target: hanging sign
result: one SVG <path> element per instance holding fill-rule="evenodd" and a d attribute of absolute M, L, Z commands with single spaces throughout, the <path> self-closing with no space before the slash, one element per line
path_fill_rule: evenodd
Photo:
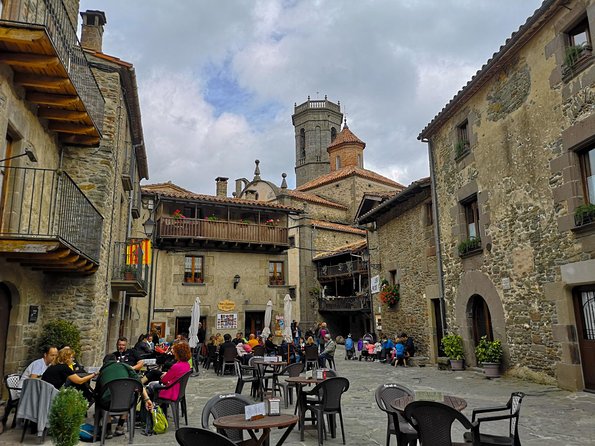
<path fill-rule="evenodd" d="M 373 276 L 371 280 L 371 293 L 379 293 L 380 291 L 380 276 L 378 275 L 374 276 Z"/>

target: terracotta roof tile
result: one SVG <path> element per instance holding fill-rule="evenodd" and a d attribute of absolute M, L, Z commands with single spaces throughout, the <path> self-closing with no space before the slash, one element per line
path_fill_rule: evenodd
<path fill-rule="evenodd" d="M 361 250 L 367 246 L 367 242 L 365 239 L 363 240 L 347 244 L 330 251 L 327 251 L 316 255 L 313 258 L 314 261 L 332 257 L 346 253 L 357 251 Z"/>
<path fill-rule="evenodd" d="M 337 135 L 335 139 L 328 147 L 329 149 L 346 143 L 356 143 L 363 146 L 365 149 L 365 143 L 358 138 L 355 134 L 351 132 L 349 128 L 345 125 L 342 131 Z"/>
<path fill-rule="evenodd" d="M 366 235 L 366 231 L 346 224 L 334 223 L 326 221 L 320 220 L 311 220 L 312 226 L 321 228 L 326 229 L 362 235 Z"/>
<path fill-rule="evenodd" d="M 226 197 L 220 197 L 212 195 L 200 194 L 195 193 L 181 187 L 170 182 L 145 185 L 141 186 L 144 193 L 152 193 L 161 195 L 167 197 L 188 200 L 196 200 L 207 201 L 217 203 L 223 203 L 236 205 L 253 206 L 289 211 L 299 212 L 299 209 L 274 203 L 255 200 L 251 200 Z"/>
<path fill-rule="evenodd" d="M 296 188 L 299 191 L 305 191 L 343 179 L 350 176 L 358 176 L 397 188 L 403 189 L 405 186 L 397 182 L 372 171 L 355 166 L 347 166 L 319 177 Z"/>
<path fill-rule="evenodd" d="M 308 193 L 295 190 L 287 190 L 287 194 L 299 200 L 310 202 L 323 205 L 337 208 L 347 210 L 347 206 L 325 199 L 316 195 L 312 193 Z"/>

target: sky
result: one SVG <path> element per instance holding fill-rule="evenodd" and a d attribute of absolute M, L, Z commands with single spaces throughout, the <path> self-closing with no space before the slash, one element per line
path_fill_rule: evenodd
<path fill-rule="evenodd" d="M 366 143 L 363 166 L 406 185 L 429 174 L 426 144 L 416 140 L 420 132 L 446 104 L 542 3 L 538 0 L 115 0 L 81 0 L 80 10 L 103 10 L 107 17 L 102 52 L 135 64 L 150 178 L 145 184 L 169 181 L 198 193 L 215 194 L 215 177 L 230 178 L 229 195 L 237 178 L 253 179 L 255 158 L 260 160 L 261 177 L 279 185 L 285 171 L 290 189 L 295 186 L 295 140 L 291 117 L 295 103 L 301 104 L 309 98 L 339 101 L 351 131 Z"/>

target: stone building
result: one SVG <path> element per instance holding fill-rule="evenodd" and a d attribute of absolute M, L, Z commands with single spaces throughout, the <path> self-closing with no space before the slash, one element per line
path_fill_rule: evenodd
<path fill-rule="evenodd" d="M 382 332 L 390 336 L 394 336 L 404 332 L 413 337 L 419 354 L 433 359 L 437 356 L 442 332 L 442 322 L 438 289 L 437 268 L 430 181 L 429 177 L 414 182 L 405 189 L 395 194 L 362 215 L 357 220 L 359 224 L 369 226 L 368 237 L 371 275 L 387 281 L 391 285 L 399 285 L 400 301 L 393 307 L 381 302 L 378 294 L 374 292 L 374 305 L 380 307 Z"/>
<path fill-rule="evenodd" d="M 0 27 L 0 131 L 4 136 L 0 142 L 0 155 L 2 162 L 0 216 L 0 374 L 21 370 L 31 358 L 37 356 L 36 339 L 42 325 L 51 319 L 64 318 L 73 321 L 82 330 L 83 364 L 98 363 L 104 353 L 108 319 L 108 305 L 112 292 L 110 285 L 114 242 L 127 225 L 130 194 L 123 189 L 121 177 L 134 158 L 134 182 L 148 175 L 137 99 L 132 95 L 126 98 L 118 81 L 108 85 L 94 75 L 92 66 L 76 36 L 78 0 L 55 1 L 41 0 L 27 2 L 3 0 Z M 107 93 L 115 84 L 116 92 Z M 139 145 L 132 150 L 133 141 Z"/>
<path fill-rule="evenodd" d="M 280 337 L 283 326 L 284 297 L 289 292 L 287 251 L 289 247 L 288 226 L 289 216 L 299 211 L 287 206 L 255 200 L 240 199 L 227 196 L 227 178 L 217 177 L 217 195 L 196 194 L 169 182 L 143 186 L 142 199 L 146 205 L 141 220 L 152 218 L 156 223 L 152 264 L 152 279 L 150 300 L 137 302 L 135 311 L 145 318 L 151 330 L 158 331 L 162 337 L 170 339 L 176 334 L 188 333 L 192 307 L 197 297 L 201 300 L 201 319 L 208 335 L 242 332 L 259 334 L 263 330 L 265 310 L 269 299 L 273 305 L 273 334 Z"/>
<path fill-rule="evenodd" d="M 506 365 L 515 369 L 525 367 L 544 376 L 554 377 L 559 386 L 570 389 L 595 389 L 595 223 L 594 167 L 595 163 L 595 70 L 592 49 L 595 26 L 595 0 L 546 0 L 422 131 L 419 138 L 428 143 L 433 184 L 437 198 L 439 243 L 438 253 L 443 269 L 441 288 L 444 294 L 448 328 L 463 335 L 467 362 L 475 365 L 474 348 L 481 335 L 503 340 Z"/>

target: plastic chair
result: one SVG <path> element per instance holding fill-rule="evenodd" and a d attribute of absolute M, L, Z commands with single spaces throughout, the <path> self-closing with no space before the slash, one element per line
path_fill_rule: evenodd
<path fill-rule="evenodd" d="M 283 390 L 283 395 L 285 404 L 285 408 L 288 408 L 288 403 L 292 401 L 293 390 L 292 389 L 297 387 L 296 384 L 289 383 L 285 381 L 279 381 L 279 377 L 283 376 L 292 377 L 296 377 L 300 375 L 304 368 L 304 363 L 295 363 L 289 365 L 284 368 L 278 373 L 274 374 L 274 378 L 275 380 L 273 385 L 278 387 Z"/>
<path fill-rule="evenodd" d="M 225 371 L 227 367 L 231 367 L 234 372 L 235 368 L 234 364 L 237 357 L 237 350 L 234 348 L 227 348 L 223 351 L 222 362 L 218 368 L 219 375 L 223 376 L 225 375 Z"/>
<path fill-rule="evenodd" d="M 395 383 L 390 383 L 381 385 L 376 389 L 375 396 L 376 401 L 380 409 L 386 413 L 388 419 L 387 423 L 386 446 L 390 446 L 390 436 L 395 434 L 397 442 L 397 446 L 415 446 L 417 442 L 417 432 L 403 417 L 399 412 L 392 408 L 391 402 L 398 398 L 409 395 L 414 395 L 413 391 L 406 387 Z"/>
<path fill-rule="evenodd" d="M 255 356 L 259 356 L 264 357 L 265 355 L 265 347 L 262 345 L 256 345 L 252 350 L 253 355 Z"/>
<path fill-rule="evenodd" d="M 466 416 L 449 406 L 442 403 L 429 401 L 414 401 L 406 406 L 405 411 L 405 418 L 410 421 L 418 432 L 421 446 L 468 446 L 471 444 L 474 446 L 480 446 L 479 435 L 479 427 L 477 423 L 473 423 L 468 420 Z M 451 437 L 452 425 L 455 421 L 459 421 L 465 429 L 470 431 L 470 441 L 465 443 L 457 442 L 453 442 Z"/>
<path fill-rule="evenodd" d="M 513 392 L 508 402 L 502 406 L 490 407 L 474 409 L 472 413 L 472 422 L 478 421 L 478 431 L 482 423 L 500 420 L 509 420 L 509 436 L 502 436 L 487 434 L 480 434 L 480 441 L 482 445 L 501 445 L 520 446 L 521 444 L 518 432 L 518 423 L 519 419 L 521 402 L 526 395 L 522 392 Z M 497 412 L 508 411 L 508 414 L 485 417 L 475 417 L 480 414 Z M 471 437 L 469 433 L 465 433 L 464 437 L 466 440 Z"/>
<path fill-rule="evenodd" d="M 186 427 L 187 428 L 182 428 L 176 431 L 176 440 L 180 446 L 194 446 L 201 444 L 212 446 L 236 446 L 236 443 L 235 443 L 224 436 L 212 431 L 206 429 Z"/>
<path fill-rule="evenodd" d="M 187 383 L 189 378 L 192 374 L 192 369 L 183 375 L 177 380 L 167 386 L 160 389 L 156 389 L 156 393 L 154 397 L 154 404 L 165 404 L 172 407 L 172 413 L 176 430 L 179 429 L 180 411 L 180 404 L 182 408 L 182 416 L 184 416 L 186 425 L 188 425 L 187 411 L 185 393 Z M 160 398 L 159 393 L 165 389 L 169 389 L 179 383 L 180 388 L 177 400 L 172 400 Z"/>
<path fill-rule="evenodd" d="M 216 395 L 209 400 L 205 405 L 202 412 L 201 421 L 202 426 L 204 429 L 208 429 L 211 416 L 215 419 L 224 416 L 231 415 L 244 414 L 244 410 L 246 406 L 252 404 L 252 401 L 242 395 L 233 393 L 231 394 L 224 394 Z M 243 431 L 234 429 L 221 429 L 220 431 L 228 438 L 235 443 L 243 441 Z"/>
<path fill-rule="evenodd" d="M 4 383 L 8 390 L 8 401 L 6 405 L 4 415 L 2 421 L 3 430 L 5 430 L 7 421 L 10 413 L 14 408 L 15 414 L 12 421 L 11 427 L 15 429 L 16 423 L 16 412 L 19 402 L 21 390 L 19 386 L 20 380 L 20 374 L 8 374 L 4 376 Z"/>
<path fill-rule="evenodd" d="M 20 399 L 17 411 L 16 418 L 25 420 L 21 439 L 21 443 L 23 442 L 28 425 L 30 421 L 37 423 L 37 435 L 44 443 L 46 430 L 49 425 L 49 413 L 53 400 L 59 391 L 52 385 L 39 379 L 29 379 L 23 379 Z"/>
<path fill-rule="evenodd" d="M 322 444 L 323 430 L 326 436 L 324 424 L 324 415 L 327 415 L 332 438 L 335 438 L 335 416 L 339 414 L 343 444 L 345 444 L 345 436 L 341 405 L 341 395 L 349 389 L 349 381 L 343 377 L 331 377 L 315 386 L 311 391 L 303 393 L 306 397 L 303 401 L 303 411 L 302 415 L 305 415 L 306 409 L 316 413 L 318 436 L 318 445 Z M 313 402 L 306 400 L 308 395 L 319 395 L 321 399 Z M 305 417 L 301 416 L 300 425 L 301 434 L 303 435 Z"/>
<path fill-rule="evenodd" d="M 318 361 L 318 347 L 314 344 L 310 345 L 306 345 L 304 348 L 305 364 L 306 370 L 313 369 L 317 369 L 319 364 Z M 312 367 L 309 366 L 312 365 Z"/>
<path fill-rule="evenodd" d="M 212 344 L 210 344 L 206 346 L 207 352 L 204 358 L 203 368 L 204 367 L 207 371 L 208 369 L 209 371 L 211 363 L 212 365 L 213 363 L 216 370 L 217 360 L 217 349 L 216 345 Z"/>
<path fill-rule="evenodd" d="M 237 358 L 234 364 L 237 377 L 237 382 L 235 392 L 237 394 L 241 394 L 243 389 L 244 383 L 248 382 L 252 384 L 251 395 L 253 395 L 256 389 L 256 385 L 258 382 L 258 377 L 256 373 L 256 369 L 253 367 L 242 365 L 239 359 Z"/>
<path fill-rule="evenodd" d="M 124 378 L 111 381 L 102 389 L 101 394 L 96 396 L 95 417 L 93 439 L 95 443 L 99 426 L 99 421 L 103 412 L 102 427 L 100 441 L 102 446 L 104 444 L 107 427 L 111 416 L 119 416 L 128 414 L 129 443 L 133 443 L 134 431 L 134 422 L 138 397 L 142 392 L 142 385 L 140 381 L 132 378 Z M 109 392 L 109 405 L 103 405 L 102 400 L 105 392 Z"/>

